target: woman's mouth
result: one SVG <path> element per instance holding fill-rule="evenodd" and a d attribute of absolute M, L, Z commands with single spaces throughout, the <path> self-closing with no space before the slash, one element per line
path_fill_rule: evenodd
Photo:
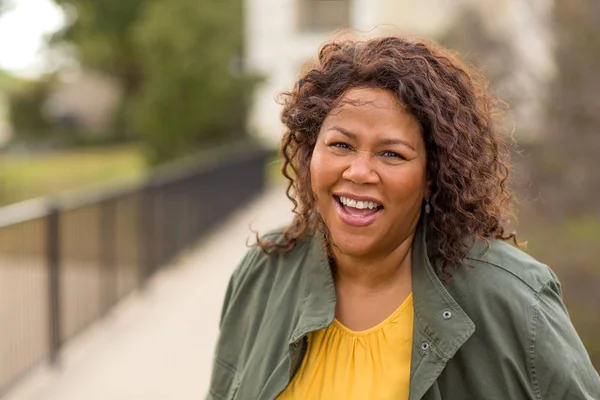
<path fill-rule="evenodd" d="M 384 208 L 383 206 L 372 201 L 352 199 L 350 197 L 334 195 L 333 198 L 336 211 L 342 222 L 350 226 L 357 227 L 364 227 L 372 224 L 379 218 Z"/>

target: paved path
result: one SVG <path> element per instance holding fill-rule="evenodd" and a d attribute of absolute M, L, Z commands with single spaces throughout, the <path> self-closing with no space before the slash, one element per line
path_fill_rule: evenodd
<path fill-rule="evenodd" d="M 249 225 L 261 232 L 284 224 L 291 219 L 291 203 L 286 198 L 282 186 L 269 189 L 257 200 L 225 221 L 222 226 L 200 242 L 196 249 L 186 254 L 173 266 L 158 273 L 152 280 L 146 290 L 127 299 L 104 320 L 96 324 L 71 343 L 64 353 L 62 369 L 58 371 L 47 368 L 40 368 L 6 395 L 2 400 L 128 400 L 203 399 L 209 383 L 213 349 L 218 335 L 218 326 L 221 304 L 230 274 L 246 251 L 245 240 L 250 236 Z"/>

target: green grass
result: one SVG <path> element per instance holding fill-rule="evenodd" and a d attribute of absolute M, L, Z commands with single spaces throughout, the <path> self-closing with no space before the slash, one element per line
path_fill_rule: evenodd
<path fill-rule="evenodd" d="M 132 177 L 141 175 L 145 169 L 144 157 L 141 148 L 133 145 L 110 147 L 88 148 L 37 155 L 0 155 L 0 206 L 28 199 L 55 193 L 89 184 L 117 178 Z"/>

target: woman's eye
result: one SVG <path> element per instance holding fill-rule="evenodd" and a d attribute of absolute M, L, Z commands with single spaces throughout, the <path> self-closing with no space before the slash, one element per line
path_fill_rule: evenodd
<path fill-rule="evenodd" d="M 341 142 L 336 142 L 331 144 L 330 143 L 330 147 L 332 147 L 342 149 L 350 149 L 350 147 L 348 144 Z"/>
<path fill-rule="evenodd" d="M 395 158 L 403 160 L 406 158 L 404 157 L 398 153 L 397 153 L 390 151 L 386 151 L 382 153 L 382 157 L 383 156 L 387 158 Z"/>

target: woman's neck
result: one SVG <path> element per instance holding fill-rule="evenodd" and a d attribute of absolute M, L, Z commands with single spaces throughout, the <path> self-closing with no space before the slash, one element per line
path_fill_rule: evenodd
<path fill-rule="evenodd" d="M 334 261 L 333 268 L 334 279 L 338 288 L 342 287 L 348 290 L 356 291 L 365 293 L 384 290 L 396 287 L 399 285 L 410 285 L 411 279 L 411 247 L 414 235 L 414 233 L 393 250 L 384 254 L 376 255 L 372 255 L 368 257 L 356 257 L 342 253 L 335 247 L 332 248 L 333 261 Z"/>

